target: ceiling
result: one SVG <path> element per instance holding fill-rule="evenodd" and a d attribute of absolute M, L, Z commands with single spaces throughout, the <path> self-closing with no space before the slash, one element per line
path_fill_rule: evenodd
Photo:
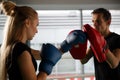
<path fill-rule="evenodd" d="M 71 10 L 76 9 L 92 9 L 100 7 L 103 7 L 109 9 L 120 9 L 120 0 L 9 0 L 12 1 L 19 5 L 28 5 L 36 9 L 47 10 L 56 10 L 67 9 Z M 0 0 L 3 1 L 5 0 Z"/>

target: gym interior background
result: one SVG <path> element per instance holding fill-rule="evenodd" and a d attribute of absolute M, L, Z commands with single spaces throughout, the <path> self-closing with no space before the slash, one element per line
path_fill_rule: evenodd
<path fill-rule="evenodd" d="M 91 11 L 96 8 L 103 7 L 109 9 L 112 15 L 112 22 L 110 27 L 111 31 L 115 31 L 116 33 L 120 34 L 120 1 L 118 0 L 114 1 L 116 0 L 10 0 L 13 1 L 18 5 L 27 5 L 32 7 L 38 12 L 39 16 L 39 21 L 38 32 L 34 38 L 29 43 L 29 44 L 32 48 L 40 50 L 43 43 L 51 43 L 55 45 L 57 47 L 59 47 L 60 43 L 65 39 L 68 33 L 72 30 L 77 29 L 81 29 L 81 26 L 84 24 L 88 24 L 92 25 L 91 18 Z M 48 78 L 48 80 L 95 80 L 94 73 L 94 68 L 93 59 L 90 60 L 87 64 L 83 65 L 81 64 L 79 60 L 77 60 L 73 59 L 69 53 L 70 52 L 68 52 L 63 55 L 61 60 L 57 63 L 53 70 L 51 75 Z M 2 14 L 0 14 L 0 44 L 2 44 L 2 37 L 4 25 L 6 18 L 6 16 Z M 39 65 L 40 60 L 37 60 L 37 61 Z"/>

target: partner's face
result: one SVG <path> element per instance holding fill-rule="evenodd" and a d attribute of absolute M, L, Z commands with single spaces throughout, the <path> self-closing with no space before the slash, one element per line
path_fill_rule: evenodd
<path fill-rule="evenodd" d="M 104 34 L 108 28 L 108 22 L 103 19 L 103 15 L 101 14 L 92 14 L 92 20 L 94 28 L 100 32 L 100 33 L 104 35 Z"/>

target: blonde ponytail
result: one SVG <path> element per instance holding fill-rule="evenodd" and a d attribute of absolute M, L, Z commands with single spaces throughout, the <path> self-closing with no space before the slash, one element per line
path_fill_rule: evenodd
<path fill-rule="evenodd" d="M 16 6 L 17 5 L 13 2 L 9 1 L 3 1 L 2 3 L 1 1 L 0 8 L 1 6 L 1 11 L 6 15 L 12 15 L 12 13 L 13 13 Z"/>
<path fill-rule="evenodd" d="M 0 80 L 7 80 L 7 76 L 6 67 L 6 58 L 8 55 L 8 50 L 6 50 L 7 48 L 7 44 L 6 44 L 3 42 L 0 49 Z M 15 10 L 16 4 L 14 2 L 8 1 L 4 1 L 0 3 L 0 8 L 2 12 L 6 15 L 11 16 L 14 12 L 14 8 Z"/>

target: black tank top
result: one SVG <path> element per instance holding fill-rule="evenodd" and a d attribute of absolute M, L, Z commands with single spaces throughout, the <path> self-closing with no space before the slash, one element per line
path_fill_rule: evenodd
<path fill-rule="evenodd" d="M 113 69 L 111 69 L 107 62 L 99 63 L 95 57 L 94 56 L 95 68 L 95 72 L 96 80 L 120 80 L 120 62 L 117 68 Z M 111 33 L 108 37 L 105 38 L 107 42 L 107 43 L 109 46 L 109 48 L 111 52 L 115 49 L 120 48 L 120 35 L 119 35 L 115 33 Z"/>
<path fill-rule="evenodd" d="M 11 54 L 7 57 L 7 63 L 6 61 L 7 65 L 6 63 L 7 71 L 7 72 L 9 80 L 22 80 L 22 78 L 19 67 L 18 68 L 17 60 L 20 55 L 25 51 L 28 51 L 30 54 L 32 58 L 32 60 L 35 70 L 37 70 L 37 65 L 36 61 L 33 57 L 31 53 L 31 49 L 25 44 L 20 42 L 19 42 L 15 43 L 15 44 L 13 48 L 11 52 L 10 50 Z"/>

